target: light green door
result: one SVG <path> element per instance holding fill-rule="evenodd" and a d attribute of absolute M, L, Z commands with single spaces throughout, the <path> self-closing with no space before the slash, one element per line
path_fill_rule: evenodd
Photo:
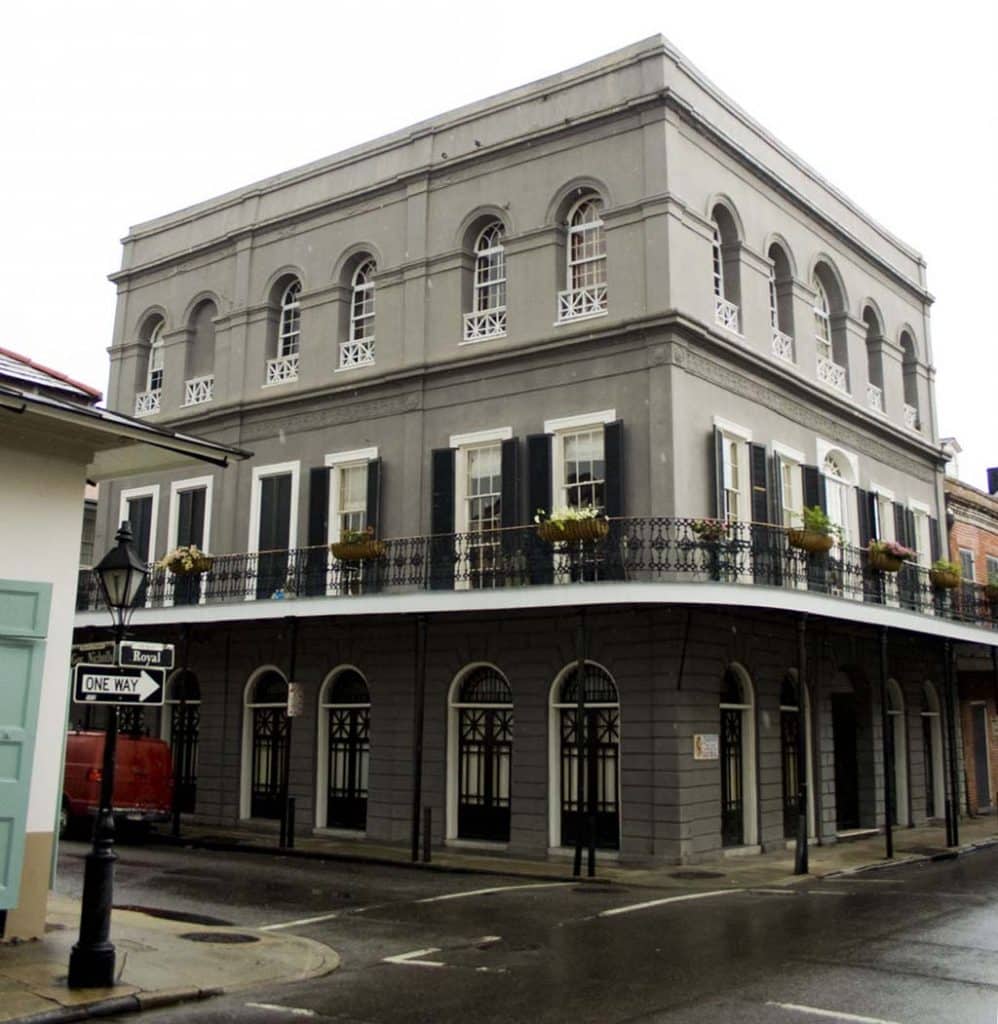
<path fill-rule="evenodd" d="M 17 906 L 24 847 L 29 791 L 43 669 L 51 593 L 51 584 L 0 580 L 0 911 Z"/>

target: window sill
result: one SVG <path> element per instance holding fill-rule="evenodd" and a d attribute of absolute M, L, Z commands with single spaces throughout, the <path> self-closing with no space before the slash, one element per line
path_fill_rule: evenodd
<path fill-rule="evenodd" d="M 296 376 L 282 380 L 270 382 L 266 382 L 260 386 L 264 389 L 274 388 L 297 382 L 299 378 Z"/>
<path fill-rule="evenodd" d="M 375 360 L 372 359 L 361 362 L 354 363 L 348 366 L 341 366 L 334 369 L 333 373 L 342 373 L 375 365 Z"/>
<path fill-rule="evenodd" d="M 503 331 L 473 339 L 465 339 L 458 342 L 458 347 L 473 346 L 486 342 L 507 337 L 507 333 Z"/>
<path fill-rule="evenodd" d="M 605 309 L 599 311 L 581 314 L 563 319 L 556 320 L 552 326 L 558 327 L 576 323 L 582 321 L 590 320 L 607 316 L 609 311 Z"/>

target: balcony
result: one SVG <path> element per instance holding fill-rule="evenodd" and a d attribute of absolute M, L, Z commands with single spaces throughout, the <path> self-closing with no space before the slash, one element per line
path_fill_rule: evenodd
<path fill-rule="evenodd" d="M 904 426 L 913 431 L 919 430 L 918 411 L 916 407 L 905 403 L 903 409 Z"/>
<path fill-rule="evenodd" d="M 277 385 L 298 380 L 299 358 L 298 352 L 292 354 L 269 359 L 266 365 L 266 373 L 265 386 Z"/>
<path fill-rule="evenodd" d="M 371 337 L 340 343 L 339 370 L 367 365 L 374 364 L 375 338 Z"/>
<path fill-rule="evenodd" d="M 134 415 L 137 417 L 143 417 L 159 413 L 160 407 L 161 389 L 157 388 L 136 394 Z"/>
<path fill-rule="evenodd" d="M 463 318 L 463 342 L 470 342 L 506 336 L 507 311 L 505 305 L 493 309 L 465 314 Z"/>
<path fill-rule="evenodd" d="M 817 378 L 822 384 L 844 393 L 848 392 L 846 369 L 825 356 L 819 355 L 817 359 Z"/>
<path fill-rule="evenodd" d="M 565 290 L 558 293 L 558 324 L 603 315 L 607 312 L 607 288 L 605 284 L 591 286 Z"/>
<path fill-rule="evenodd" d="M 772 337 L 772 344 L 771 351 L 773 356 L 778 359 L 791 363 L 794 361 L 793 352 L 793 338 L 782 332 L 773 328 Z"/>
<path fill-rule="evenodd" d="M 869 382 L 866 389 L 867 405 L 870 410 L 880 414 L 884 414 L 883 392 L 881 388 Z"/>
<path fill-rule="evenodd" d="M 715 321 L 718 325 L 735 333 L 739 333 L 739 309 L 737 305 L 727 300 L 720 296 L 715 296 Z"/>
<path fill-rule="evenodd" d="M 998 603 L 989 602 L 984 585 L 970 584 L 945 592 L 932 588 L 928 570 L 907 562 L 898 574 L 884 574 L 870 568 L 865 550 L 840 545 L 827 555 L 810 555 L 788 544 L 787 531 L 780 526 L 729 523 L 723 539 L 706 540 L 694 530 L 695 519 L 628 518 L 612 520 L 605 539 L 550 544 L 540 538 L 534 526 L 491 531 L 485 541 L 481 533 L 440 535 L 383 540 L 381 557 L 346 563 L 330 556 L 327 546 L 255 553 L 214 554 L 212 570 L 199 579 L 188 600 L 177 601 L 176 581 L 168 572 L 152 567 L 146 591 L 146 608 L 168 608 L 179 603 L 209 606 L 286 599 L 375 597 L 450 591 L 463 601 L 477 590 L 506 591 L 522 605 L 528 604 L 529 587 L 553 585 L 608 587 L 600 599 L 612 603 L 614 584 L 688 584 L 690 602 L 699 600 L 695 588 L 718 583 L 738 584 L 749 606 L 756 587 L 758 605 L 794 608 L 813 594 L 832 616 L 849 604 L 855 610 L 846 617 L 863 619 L 862 607 L 876 605 L 925 617 L 925 625 L 940 619 L 993 630 L 998 628 Z M 88 569 L 80 571 L 77 610 L 92 611 L 100 608 L 96 576 Z M 386 611 L 397 610 L 397 602 L 386 600 Z M 772 599 L 778 590 L 786 594 L 784 601 Z M 550 590 L 536 600 L 550 603 Z"/>
<path fill-rule="evenodd" d="M 211 402 L 214 394 L 214 374 L 190 379 L 185 382 L 185 406 L 191 406 Z"/>

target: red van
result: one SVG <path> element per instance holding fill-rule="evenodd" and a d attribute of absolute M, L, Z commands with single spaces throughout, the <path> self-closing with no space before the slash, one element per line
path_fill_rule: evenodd
<path fill-rule="evenodd" d="M 113 809 L 116 821 L 147 823 L 168 820 L 172 812 L 173 796 L 173 772 L 170 748 L 164 740 L 141 736 L 119 735 L 117 741 Z M 98 808 L 102 770 L 105 735 L 103 731 L 72 731 L 67 736 L 62 806 L 60 821 L 60 836 L 64 836 L 75 822 L 94 817 Z"/>

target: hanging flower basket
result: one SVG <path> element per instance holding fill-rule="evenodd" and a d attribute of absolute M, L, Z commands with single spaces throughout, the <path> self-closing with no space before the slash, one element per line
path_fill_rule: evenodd
<path fill-rule="evenodd" d="M 889 554 L 883 551 L 872 549 L 869 552 L 869 563 L 872 568 L 882 572 L 895 573 L 899 571 L 903 565 L 904 559 Z"/>
<path fill-rule="evenodd" d="M 608 534 L 609 524 L 605 518 L 592 518 L 575 520 L 549 520 L 539 523 L 537 527 L 538 536 L 543 540 L 549 543 L 568 542 L 597 541 L 602 539 Z"/>
<path fill-rule="evenodd" d="M 696 519 L 690 525 L 691 532 L 701 541 L 707 543 L 717 543 L 728 539 L 732 525 L 729 521 L 718 519 Z"/>
<path fill-rule="evenodd" d="M 194 545 L 180 547 L 168 553 L 157 563 L 157 567 L 164 569 L 176 576 L 183 576 L 200 575 L 210 571 L 213 565 L 213 557 L 200 550 Z"/>
<path fill-rule="evenodd" d="M 384 542 L 374 539 L 362 539 L 364 540 L 334 542 L 329 546 L 334 557 L 343 562 L 353 562 L 382 559 L 385 555 L 385 547 Z"/>
<path fill-rule="evenodd" d="M 797 548 L 813 554 L 828 552 L 834 546 L 835 538 L 832 534 L 820 532 L 803 528 L 790 528 L 787 532 L 788 542 L 791 547 Z"/>
<path fill-rule="evenodd" d="M 933 587 L 938 590 L 947 590 L 954 589 L 960 585 L 961 581 L 961 577 L 960 573 L 942 569 L 936 569 L 934 568 L 930 570 L 930 581 Z"/>

